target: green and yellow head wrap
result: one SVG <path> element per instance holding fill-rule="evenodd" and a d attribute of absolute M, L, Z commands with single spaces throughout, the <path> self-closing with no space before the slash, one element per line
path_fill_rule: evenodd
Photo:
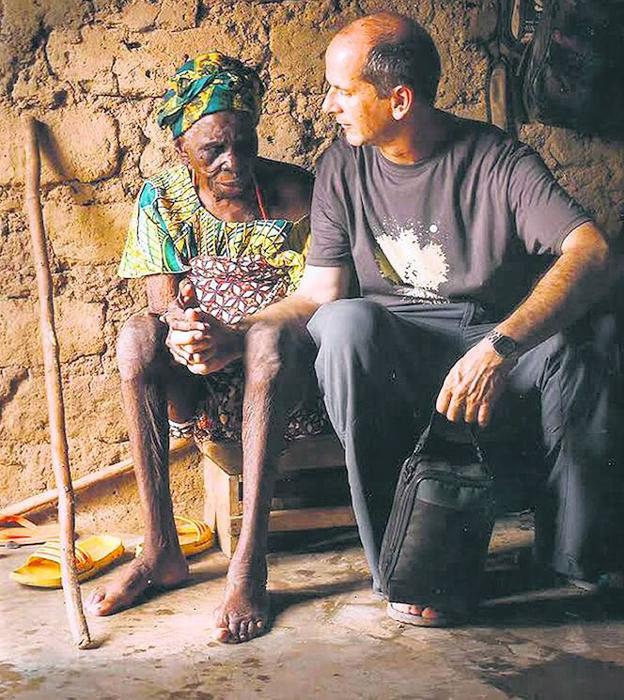
<path fill-rule="evenodd" d="M 161 128 L 170 127 L 174 138 L 178 137 L 205 115 L 221 111 L 242 111 L 250 113 L 255 123 L 259 120 L 264 87 L 256 72 L 239 61 L 218 52 L 212 52 L 192 58 L 178 68 L 163 98 L 163 104 L 158 113 L 157 122 Z"/>

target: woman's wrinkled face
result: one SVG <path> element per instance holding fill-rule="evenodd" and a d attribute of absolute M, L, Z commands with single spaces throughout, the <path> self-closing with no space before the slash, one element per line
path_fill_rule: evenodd
<path fill-rule="evenodd" d="M 240 197 L 249 190 L 253 182 L 253 172 L 258 150 L 258 140 L 252 117 L 247 112 L 222 111 L 202 117 L 181 136 L 176 141 L 176 147 L 186 165 L 194 171 L 200 182 L 205 181 L 210 191 L 219 199 L 234 199 Z"/>

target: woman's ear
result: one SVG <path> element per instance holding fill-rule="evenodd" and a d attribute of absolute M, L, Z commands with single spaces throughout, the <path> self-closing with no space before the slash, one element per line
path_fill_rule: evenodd
<path fill-rule="evenodd" d="M 184 136 L 179 136 L 174 142 L 174 146 L 180 158 L 185 165 L 189 166 L 189 158 L 185 147 L 184 140 Z"/>
<path fill-rule="evenodd" d="M 414 95 L 413 91 L 409 86 L 403 85 L 399 85 L 394 88 L 390 97 L 390 101 L 393 118 L 398 121 L 404 118 L 409 111 L 414 101 Z"/>

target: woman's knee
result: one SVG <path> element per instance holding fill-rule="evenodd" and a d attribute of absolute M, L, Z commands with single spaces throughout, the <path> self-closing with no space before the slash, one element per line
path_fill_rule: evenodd
<path fill-rule="evenodd" d="M 155 370 L 162 362 L 166 332 L 166 326 L 154 315 L 136 314 L 129 318 L 123 326 L 117 339 L 117 360 L 119 370 L 122 380 L 132 379 L 142 374 Z"/>
<path fill-rule="evenodd" d="M 246 383 L 272 381 L 282 370 L 287 363 L 289 338 L 290 334 L 286 325 L 278 323 L 261 321 L 252 325 L 246 334 L 244 359 L 245 365 Z"/>

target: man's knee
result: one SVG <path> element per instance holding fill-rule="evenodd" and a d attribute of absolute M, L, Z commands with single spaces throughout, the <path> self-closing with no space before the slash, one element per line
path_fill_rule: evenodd
<path fill-rule="evenodd" d="M 119 370 L 122 380 L 128 380 L 155 370 L 162 364 L 166 327 L 156 316 L 137 314 L 129 318 L 122 328 L 117 341 L 117 359 Z"/>
<path fill-rule="evenodd" d="M 344 299 L 322 305 L 309 322 L 307 327 L 317 347 L 336 347 L 344 350 L 349 347 L 360 347 L 376 336 L 382 323 L 384 316 L 387 312 L 380 304 L 363 299 Z"/>

